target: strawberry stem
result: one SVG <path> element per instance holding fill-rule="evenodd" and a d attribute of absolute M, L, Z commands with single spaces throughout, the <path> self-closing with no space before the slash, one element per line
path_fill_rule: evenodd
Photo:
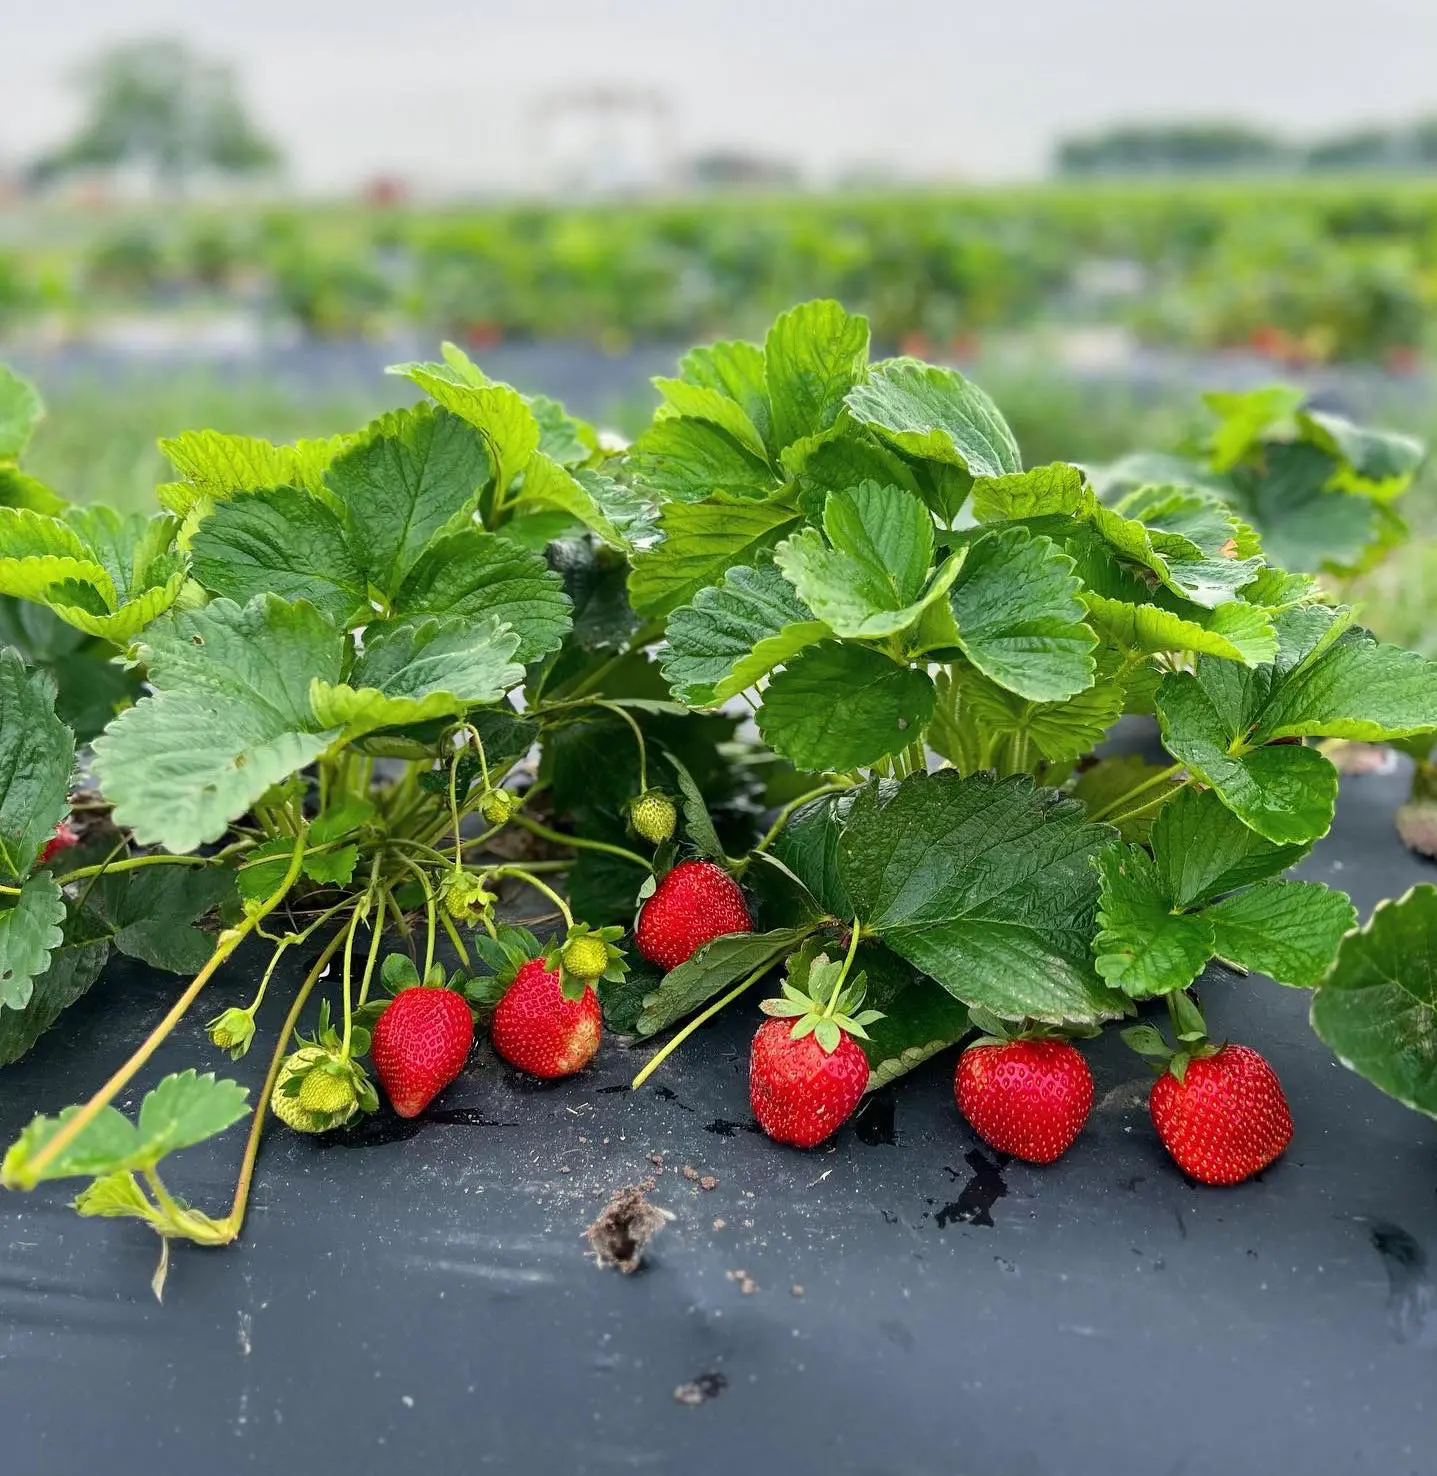
<path fill-rule="evenodd" d="M 85 1129 L 128 1083 L 177 1025 L 217 970 L 256 927 L 285 897 L 299 876 L 305 851 L 305 830 L 300 830 L 287 871 L 278 888 L 237 926 L 222 933 L 210 958 L 159 1023 L 130 1057 L 107 1081 L 55 1134 L 28 1165 L 24 1178 L 31 1187 L 39 1183 L 44 1171 Z"/>
<path fill-rule="evenodd" d="M 812 801 L 829 794 L 842 792 L 853 786 L 847 781 L 832 781 L 815 788 L 784 805 L 763 837 L 753 849 L 753 853 L 765 852 L 776 839 L 787 822 L 796 811 Z"/>
<path fill-rule="evenodd" d="M 853 963 L 861 936 L 860 920 L 855 916 L 852 923 L 849 946 L 841 969 L 836 979 L 823 1012 L 823 1018 L 831 1018 L 834 1012 L 840 995 Z"/>
<path fill-rule="evenodd" d="M 678 1031 L 638 1072 L 631 1083 L 631 1090 L 637 1090 L 653 1073 L 682 1043 L 705 1023 L 762 978 L 772 966 L 772 960 L 762 965 L 726 994 L 710 1005 Z"/>
<path fill-rule="evenodd" d="M 1158 802 L 1158 797 L 1151 798 L 1133 808 L 1129 808 L 1134 800 L 1150 791 L 1166 785 L 1185 769 L 1183 763 L 1174 763 L 1088 815 L 1091 822 L 1103 821 L 1114 824 L 1133 817 Z M 1116 820 L 1109 818 L 1121 810 Z"/>
<path fill-rule="evenodd" d="M 562 833 L 552 829 L 520 812 L 511 816 L 511 821 L 537 837 L 568 848 L 585 849 L 614 856 L 640 866 L 646 871 L 652 871 L 651 863 L 632 851 L 618 845 Z"/>
<path fill-rule="evenodd" d="M 523 881 L 548 898 L 556 905 L 568 928 L 574 928 L 574 920 L 566 900 L 546 884 L 541 881 L 527 868 L 516 866 L 502 866 L 488 870 L 485 876 L 496 880 L 507 877 Z"/>
<path fill-rule="evenodd" d="M 260 1094 L 257 1108 L 253 1116 L 234 1196 L 229 1213 L 221 1223 L 225 1234 L 224 1243 L 229 1243 L 238 1237 L 243 1225 L 264 1122 L 278 1076 L 301 1012 L 314 986 L 326 969 L 345 936 L 342 930 L 334 935 L 312 967 L 297 993 L 279 1035 Z"/>
<path fill-rule="evenodd" d="M 408 858 L 401 856 L 400 861 L 418 880 L 424 892 L 426 904 L 427 936 L 424 968 L 420 977 L 426 980 L 433 963 L 437 931 L 436 922 L 437 913 L 435 896 L 427 874 L 414 862 Z M 440 858 L 445 861 L 447 866 L 447 858 Z"/>

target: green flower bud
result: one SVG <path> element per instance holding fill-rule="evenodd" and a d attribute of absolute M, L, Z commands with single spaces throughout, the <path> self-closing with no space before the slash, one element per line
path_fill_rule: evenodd
<path fill-rule="evenodd" d="M 229 1052 L 233 1060 L 241 1058 L 249 1050 L 255 1031 L 255 1023 L 249 1011 L 232 1006 L 207 1023 L 206 1029 L 211 1042 L 218 1048 Z"/>

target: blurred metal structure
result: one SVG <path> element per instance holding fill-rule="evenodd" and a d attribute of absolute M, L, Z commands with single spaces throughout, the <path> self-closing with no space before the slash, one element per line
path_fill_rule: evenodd
<path fill-rule="evenodd" d="M 660 91 L 622 84 L 597 84 L 547 93 L 535 103 L 532 114 L 535 166 L 532 183 L 538 192 L 568 198 L 640 197 L 669 188 L 675 175 L 676 117 L 672 101 Z"/>

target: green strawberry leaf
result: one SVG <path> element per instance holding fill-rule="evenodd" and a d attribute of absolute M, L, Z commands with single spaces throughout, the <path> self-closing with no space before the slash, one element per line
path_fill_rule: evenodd
<path fill-rule="evenodd" d="M 666 626 L 667 646 L 662 658 L 662 671 L 676 697 L 690 707 L 714 707 L 749 688 L 806 647 L 830 635 L 828 627 L 815 618 L 774 565 L 765 564 L 755 568 L 740 566 L 727 570 L 721 583 L 698 590 L 691 602 L 672 611 Z"/>
<path fill-rule="evenodd" d="M 140 959 L 156 968 L 182 974 L 196 973 L 213 952 L 214 938 L 194 925 L 235 893 L 235 874 L 227 869 L 208 866 L 155 865 L 130 871 L 103 873 L 87 890 L 85 908 L 91 936 L 110 941 L 121 953 Z M 270 894 L 283 878 L 294 842 L 285 840 L 285 859 L 266 896 Z"/>
<path fill-rule="evenodd" d="M 1213 928 L 1216 953 L 1224 959 L 1285 984 L 1306 988 L 1318 984 L 1331 966 L 1343 936 L 1356 924 L 1355 910 L 1346 895 L 1315 882 L 1268 880 L 1214 902 L 1203 911 Z"/>
<path fill-rule="evenodd" d="M 45 409 L 39 393 L 32 384 L 7 366 L 0 364 L 0 461 L 15 461 L 22 455 L 35 429 L 45 414 Z"/>
<path fill-rule="evenodd" d="M 867 766 L 910 745 L 920 737 L 934 710 L 934 684 L 924 671 L 900 665 L 872 648 L 827 641 L 805 649 L 769 682 L 757 721 L 766 742 L 800 769 L 814 771 Z"/>
<path fill-rule="evenodd" d="M 896 785 L 871 782 L 854 792 L 842 816 L 837 844 L 837 877 L 855 914 L 886 946 L 932 977 L 965 1005 L 984 1007 L 1002 1018 L 1091 1023 L 1123 1012 L 1122 999 L 1099 981 L 1091 966 L 1090 941 L 1098 884 L 1090 859 L 1112 832 L 1086 822 L 1081 805 L 1018 775 L 998 780 L 989 772 L 963 777 L 951 770 L 911 777 Z M 825 880 L 798 869 L 806 859 L 789 846 L 780 855 L 814 891 Z"/>
<path fill-rule="evenodd" d="M 867 986 L 863 1004 L 882 1013 L 882 1018 L 867 1025 L 866 1036 L 858 1040 L 871 1066 L 867 1089 L 871 1092 L 913 1069 L 962 1038 L 970 1029 L 968 1010 L 957 999 L 880 944 L 861 943 L 853 968 L 866 974 Z"/>
<path fill-rule="evenodd" d="M 1098 916 L 1101 928 L 1094 945 L 1098 970 L 1108 982 L 1137 1000 L 1184 989 L 1198 976 L 1213 953 L 1231 963 L 1294 986 L 1311 986 L 1326 972 L 1340 939 L 1354 920 L 1347 897 L 1320 884 L 1272 879 L 1307 854 L 1308 845 L 1277 846 L 1246 827 L 1213 792 L 1187 789 L 1167 801 L 1150 827 L 1151 858 L 1140 847 L 1116 843 L 1099 857 L 1102 891 Z"/>
<path fill-rule="evenodd" d="M 118 717 L 95 744 L 95 768 L 104 794 L 114 804 L 116 822 L 131 829 L 140 845 L 161 844 L 181 854 L 216 839 L 270 788 L 317 757 L 339 734 L 321 725 L 310 704 L 310 685 L 333 686 L 341 680 L 344 651 L 341 634 L 312 606 L 267 595 L 243 607 L 221 599 L 200 610 L 170 616 L 149 628 L 139 651 L 147 663 L 154 692 Z"/>
<path fill-rule="evenodd" d="M 817 299 L 780 314 L 769 330 L 764 347 L 764 380 L 771 409 L 771 438 L 777 451 L 829 430 L 842 411 L 846 397 L 861 381 L 868 362 L 869 326 L 866 318 L 848 314 L 838 302 Z"/>
<path fill-rule="evenodd" d="M 740 406 L 752 425 L 757 429 L 765 446 L 771 447 L 772 414 L 765 377 L 765 352 L 759 345 L 742 341 L 722 341 L 692 349 L 679 361 L 680 377 L 689 383 L 721 392 Z"/>
<path fill-rule="evenodd" d="M 1086 514 L 1092 505 L 1092 498 L 1083 469 L 1070 463 L 1054 463 L 1045 466 L 999 475 L 981 475 L 974 478 L 970 506 L 974 519 L 980 523 L 996 523 L 1048 516 L 1074 517 Z"/>
<path fill-rule="evenodd" d="M 1096 746 L 1124 711 L 1125 688 L 1116 681 L 1101 681 L 1063 702 L 1031 702 L 1000 686 L 965 664 L 956 664 L 938 678 L 938 715 L 929 734 L 930 745 L 963 773 L 992 766 L 1002 756 L 1021 769 L 1034 759 L 1055 763 L 1075 761 Z"/>
<path fill-rule="evenodd" d="M 348 437 L 296 442 L 292 445 L 276 445 L 259 438 L 200 429 L 159 441 L 159 447 L 183 481 L 161 488 L 160 502 L 182 518 L 208 503 L 219 502 L 241 492 L 253 492 L 288 486 L 319 492 L 326 468 L 348 443 Z"/>
<path fill-rule="evenodd" d="M 392 616 L 409 619 L 428 615 L 455 621 L 481 621 L 488 616 L 512 629 L 520 639 L 514 658 L 524 665 L 558 649 L 570 627 L 569 600 L 563 592 L 561 577 L 549 568 L 543 557 L 496 535 L 476 530 L 468 530 L 435 540 L 422 554 L 394 597 Z"/>
<path fill-rule="evenodd" d="M 797 510 L 777 503 L 759 503 L 721 495 L 693 503 L 669 503 L 658 518 L 663 540 L 635 555 L 629 581 L 629 597 L 636 612 L 647 617 L 662 615 L 692 600 L 702 588 L 718 583 L 730 567 L 752 563 L 758 554 L 771 547 L 800 520 Z"/>
<path fill-rule="evenodd" d="M 493 478 L 496 498 L 502 498 L 540 446 L 540 426 L 532 409 L 520 393 L 508 385 L 489 380 L 481 374 L 457 376 L 452 365 L 403 364 L 390 367 L 386 372 L 410 379 L 455 418 L 477 432 L 491 469 L 477 478 L 480 484 Z"/>
<path fill-rule="evenodd" d="M 325 486 L 341 507 L 349 530 L 349 544 L 368 581 L 388 596 L 397 591 L 434 536 L 475 507 L 491 470 L 484 439 L 459 417 L 422 405 L 385 415 L 369 426 L 364 439 L 335 459 L 325 474 Z"/>
<path fill-rule="evenodd" d="M 510 499 L 506 509 L 514 515 L 505 528 L 510 531 L 522 525 L 527 514 L 548 508 L 562 512 L 615 548 L 625 548 L 627 540 L 618 523 L 637 526 L 647 522 L 647 507 L 627 490 L 593 469 L 581 468 L 572 472 L 537 451 L 525 464 L 518 492 Z"/>
<path fill-rule="evenodd" d="M 663 405 L 659 413 L 660 418 L 678 417 L 705 422 L 722 430 L 747 452 L 761 461 L 767 458 L 767 450 L 763 437 L 745 409 L 722 388 L 697 385 L 686 379 L 657 377 L 652 381 L 662 397 Z"/>
<path fill-rule="evenodd" d="M 1277 845 L 1253 830 L 1227 808 L 1216 793 L 1186 788 L 1171 798 L 1152 821 L 1151 843 L 1166 895 L 1181 909 L 1204 904 L 1223 894 L 1282 874 L 1303 859 L 1311 848 L 1309 843 Z"/>
<path fill-rule="evenodd" d="M 6 1154 L 0 1170 L 0 1180 L 6 1187 L 31 1189 L 41 1182 L 77 1176 L 102 1176 L 154 1167 L 168 1153 L 199 1143 L 227 1129 L 247 1113 L 248 1090 L 233 1081 L 216 1079 L 213 1074 L 199 1075 L 192 1069 L 165 1077 L 142 1100 L 137 1124 L 112 1107 L 105 1107 L 38 1176 L 30 1169 L 34 1159 L 79 1108 L 68 1108 L 57 1117 L 36 1116 Z"/>
<path fill-rule="evenodd" d="M 736 499 L 765 499 L 777 489 L 778 480 L 766 461 L 746 450 L 718 425 L 673 416 L 657 419 L 636 439 L 627 457 L 627 473 L 637 484 L 669 501 L 701 502 L 716 494 L 726 494 Z"/>
<path fill-rule="evenodd" d="M 825 505 L 824 524 L 828 545 L 816 530 L 808 527 L 792 535 L 775 550 L 774 561 L 817 617 L 842 637 L 877 640 L 903 631 L 918 619 L 926 607 L 947 593 L 960 568 L 961 556 L 951 557 L 929 581 L 934 542 L 933 520 L 922 500 L 897 488 L 866 482 L 847 490 L 830 492 Z"/>
<path fill-rule="evenodd" d="M 949 596 L 957 628 L 957 641 L 972 664 L 997 684 L 1034 701 L 1053 701 L 1069 697 L 1094 684 L 1096 638 L 1083 621 L 1085 616 L 1074 561 L 1049 539 L 1015 527 L 983 534 L 971 544 Z"/>
<path fill-rule="evenodd" d="M 994 403 L 983 391 L 955 371 L 901 358 L 881 362 L 845 398 L 853 419 L 871 428 L 878 436 L 909 456 L 953 465 L 975 476 L 996 477 L 1021 471 L 1021 460 L 1015 438 Z"/>
<path fill-rule="evenodd" d="M 95 938 L 86 919 L 72 910 L 62 926 L 62 942 L 50 952 L 48 967 L 32 978 L 30 999 L 22 1008 L 0 1008 L 0 1067 L 12 1063 L 27 1053 L 70 1005 L 78 1001 L 97 980 L 109 956 L 109 944 L 103 937 Z"/>
<path fill-rule="evenodd" d="M 803 883 L 816 901 L 832 916 L 848 919 L 854 917 L 854 906 L 847 892 L 839 867 L 839 840 L 857 790 L 850 790 L 845 793 L 823 796 L 801 807 L 789 819 L 772 846 L 772 855 Z"/>
<path fill-rule="evenodd" d="M 745 976 L 775 962 L 792 950 L 810 932 L 810 927 L 795 927 L 760 933 L 725 935 L 701 947 L 689 960 L 665 974 L 658 988 L 643 998 L 643 1009 L 634 1026 L 641 1037 L 656 1034 L 694 1011 Z"/>
<path fill-rule="evenodd" d="M 24 1009 L 31 1001 L 37 976 L 43 975 L 49 966 L 52 954 L 64 944 L 61 926 L 66 914 L 64 898 L 60 888 L 52 876 L 42 872 L 24 881 L 13 903 L 0 913 L 0 1008 Z"/>
<path fill-rule="evenodd" d="M 68 795 L 74 768 L 74 737 L 54 713 L 55 687 L 44 673 L 28 673 L 17 651 L 0 650 L 0 881 L 12 885 L 28 875 L 38 855 L 69 811 Z"/>
<path fill-rule="evenodd" d="M 191 541 L 191 574 L 210 593 L 243 604 L 265 592 L 310 602 L 342 629 L 372 618 L 366 571 L 360 558 L 352 552 L 347 531 L 338 514 L 316 495 L 290 486 L 235 496 L 222 503 L 200 524 Z"/>
<path fill-rule="evenodd" d="M 1081 597 L 1087 611 L 1087 621 L 1100 638 L 1128 653 L 1187 652 L 1210 655 L 1252 666 L 1270 663 L 1277 653 L 1277 638 L 1269 611 L 1236 599 L 1206 611 L 1191 606 L 1182 614 L 1155 604 L 1110 598 L 1086 590 Z"/>
<path fill-rule="evenodd" d="M 1108 984 L 1135 999 L 1144 999 L 1186 988 L 1200 974 L 1215 950 L 1214 927 L 1204 914 L 1185 914 L 1175 909 L 1156 865 L 1140 847 L 1116 842 L 1097 857 L 1102 889 L 1097 917 L 1100 927 L 1093 944 L 1097 970 Z"/>
<path fill-rule="evenodd" d="M 1426 883 L 1411 888 L 1400 900 L 1380 902 L 1366 926 L 1344 937 L 1334 964 L 1312 998 L 1311 1026 L 1343 1064 L 1409 1107 L 1437 1118 L 1437 887 Z"/>
<path fill-rule="evenodd" d="M 1366 632 L 1347 629 L 1348 613 L 1312 605 L 1285 610 L 1278 618 L 1279 651 L 1275 664 L 1250 671 L 1207 657 L 1198 658 L 1194 671 L 1167 675 L 1157 694 L 1157 712 L 1166 748 L 1219 793 L 1223 801 L 1250 826 L 1275 842 L 1304 844 L 1322 835 L 1330 825 L 1336 791 L 1336 772 L 1318 751 L 1274 742 L 1325 735 L 1374 741 L 1405 736 L 1430 728 L 1437 709 L 1437 664 L 1373 640 Z"/>
<path fill-rule="evenodd" d="M 415 725 L 442 716 L 461 716 L 469 707 L 497 701 L 508 689 L 523 681 L 523 668 L 514 661 L 519 635 L 490 618 L 463 623 L 430 618 L 417 622 L 375 624 L 366 630 L 364 649 L 343 684 L 313 679 L 308 696 L 316 721 L 327 729 L 342 729 L 349 741 L 379 728 Z"/>

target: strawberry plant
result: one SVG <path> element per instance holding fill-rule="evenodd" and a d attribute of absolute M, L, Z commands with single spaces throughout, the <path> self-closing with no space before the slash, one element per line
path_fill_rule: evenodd
<path fill-rule="evenodd" d="M 550 1079 L 584 1069 L 607 1030 L 643 1039 L 680 1026 L 637 1078 L 781 965 L 787 981 L 754 1040 L 750 1088 L 758 1120 L 783 1142 L 819 1143 L 853 1111 L 860 1095 L 981 1029 L 955 1085 L 962 1108 L 989 1140 L 1049 1161 L 1080 1131 L 1091 1088 L 1073 1042 L 1164 1000 L 1179 1043 L 1131 1036 L 1180 1086 L 1237 1059 L 1206 1038 L 1190 993 L 1212 959 L 1317 992 L 1313 1019 L 1344 1060 L 1431 1112 L 1430 989 L 1415 972 L 1409 1009 L 1352 940 L 1353 907 L 1338 891 L 1282 877 L 1331 825 L 1337 774 L 1313 739 L 1420 742 L 1437 730 L 1437 665 L 1373 639 L 1306 574 L 1276 567 L 1230 488 L 1177 470 L 1103 496 L 1078 464 L 1027 467 L 997 405 L 961 374 L 908 358 L 870 362 L 867 322 L 824 300 L 782 314 L 763 341 L 696 348 L 658 386 L 663 404 L 633 446 L 614 452 L 555 402 L 491 380 L 459 350 L 396 369 L 427 397 L 349 435 L 286 446 L 199 430 L 162 443 L 174 471 L 149 518 L 69 506 L 18 468 L 40 402 L 19 379 L 0 380 L 0 594 L 10 599 L 0 682 L 0 1061 L 13 1061 L 100 979 L 113 951 L 190 978 L 149 1036 L 84 1104 L 42 1110 L 5 1154 L 0 1179 L 15 1190 L 79 1177 L 81 1214 L 136 1217 L 165 1237 L 223 1244 L 239 1234 L 266 1119 L 303 1133 L 337 1131 L 382 1105 L 413 1116 L 465 1069 L 478 1022 L 514 1067 Z M 255 997 L 210 1015 L 211 1058 L 159 1082 L 129 1119 L 112 1104 L 239 949 L 262 962 Z M 216 1216 L 183 1203 L 161 1176 L 162 1160 L 251 1116 L 231 1208 Z M 1389 953 L 1432 926 L 1420 900 L 1378 914 L 1371 940 Z M 1155 727 L 1164 761 L 1107 751 L 1105 739 L 1130 714 Z M 256 1099 L 212 1069 L 262 1042 L 270 1060 Z M 1366 478 L 1382 439 L 1308 418 Z M 535 933 L 497 919 L 520 890 L 540 908 Z M 1194 1114 L 1165 1086 L 1160 1126 Z M 1269 1113 L 1258 1158 L 1281 1150 Z M 260 1006 L 287 993 L 277 1031 Z"/>
<path fill-rule="evenodd" d="M 856 940 L 876 1021 L 859 1039 L 876 1086 L 963 1037 L 977 1016 L 1019 1036 L 1084 1036 L 1160 997 L 1182 1017 L 1192 988 L 1212 959 L 1301 988 L 1321 984 L 1355 915 L 1346 896 L 1321 884 L 1281 879 L 1331 826 L 1338 776 L 1313 739 L 1428 742 L 1437 723 L 1437 666 L 1374 639 L 1304 571 L 1289 572 L 1268 558 L 1257 520 L 1307 568 L 1321 564 L 1324 508 L 1391 526 L 1385 503 L 1411 479 L 1421 448 L 1266 395 L 1213 403 L 1225 416 L 1206 468 L 1171 462 L 1096 486 L 1072 463 L 1027 468 L 997 406 L 961 374 L 905 358 L 868 363 L 866 324 L 822 301 L 783 314 L 762 344 L 722 343 L 689 354 L 626 461 L 625 478 L 656 502 L 658 538 L 635 551 L 628 593 L 640 616 L 663 622 L 662 668 L 675 698 L 701 712 L 742 697 L 769 747 L 812 781 L 749 856 L 728 864 L 768 900 L 764 931 L 702 947 L 620 1019 L 642 1035 L 727 1004 L 803 937 Z M 1103 752 L 1104 739 L 1125 714 L 1155 718 L 1166 761 Z M 1272 486 L 1288 453 L 1321 460 L 1288 509 Z M 1028 1139 L 1062 1146 L 1076 1130 L 1053 1120 Z"/>

